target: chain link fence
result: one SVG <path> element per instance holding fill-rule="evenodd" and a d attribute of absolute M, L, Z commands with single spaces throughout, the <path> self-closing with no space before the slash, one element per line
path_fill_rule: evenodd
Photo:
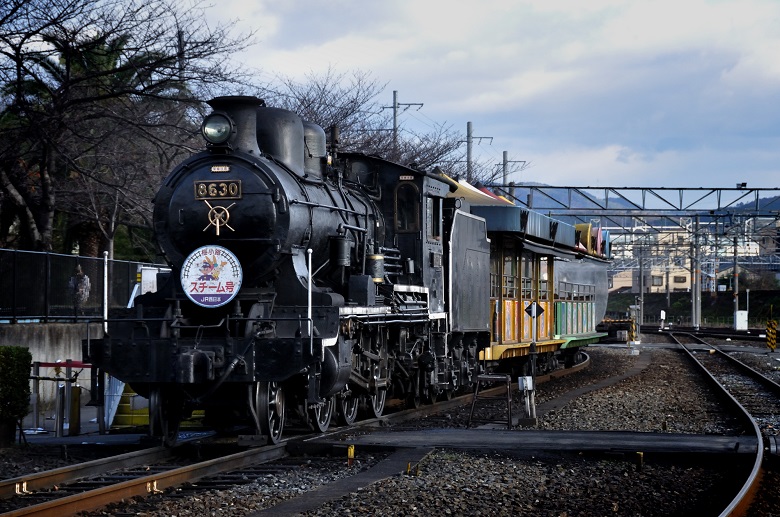
<path fill-rule="evenodd" d="M 50 253 L 10 250 L 0 250 L 0 323 L 41 322 L 71 322 L 81 320 L 102 318 L 104 311 L 127 306 L 137 282 L 139 267 L 155 265 L 135 262 Z M 76 274 L 81 271 L 88 280 L 84 280 Z"/>

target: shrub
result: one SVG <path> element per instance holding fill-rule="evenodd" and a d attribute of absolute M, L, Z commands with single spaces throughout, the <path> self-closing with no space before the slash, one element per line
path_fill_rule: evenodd
<path fill-rule="evenodd" d="M 32 358 L 28 348 L 12 346 L 0 346 L 0 421 L 18 421 L 28 414 L 30 399 L 30 385 L 29 381 Z"/>

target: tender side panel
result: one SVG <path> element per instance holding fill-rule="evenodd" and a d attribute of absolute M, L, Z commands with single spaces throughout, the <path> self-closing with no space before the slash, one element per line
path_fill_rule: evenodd
<path fill-rule="evenodd" d="M 453 220 L 449 245 L 449 270 L 448 275 L 449 299 L 452 328 L 453 332 L 485 332 L 489 331 L 490 307 L 485 301 L 490 297 L 490 241 L 485 237 L 486 231 L 484 219 L 456 210 Z"/>

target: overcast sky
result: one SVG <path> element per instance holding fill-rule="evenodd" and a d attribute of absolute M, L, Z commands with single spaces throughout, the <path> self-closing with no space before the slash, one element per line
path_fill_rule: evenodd
<path fill-rule="evenodd" d="M 388 0 L 383 2 L 367 0 L 222 0 L 216 9 L 227 18 L 241 19 L 236 28 L 257 28 L 257 45 L 236 60 L 261 71 L 265 82 L 277 75 L 305 79 L 305 75 L 327 70 L 368 72 L 385 87 L 386 105 L 392 104 L 392 92 L 397 89 L 400 103 L 425 103 L 420 111 L 406 110 L 400 121 L 414 128 L 435 122 L 466 133 L 467 122 L 472 121 L 474 135 L 493 138 L 473 147 L 476 155 L 499 163 L 505 150 L 511 160 L 527 160 L 532 167 L 509 176 L 513 181 L 533 181 L 562 186 L 732 187 L 746 181 L 749 187 L 779 187 L 780 171 L 780 0 Z"/>

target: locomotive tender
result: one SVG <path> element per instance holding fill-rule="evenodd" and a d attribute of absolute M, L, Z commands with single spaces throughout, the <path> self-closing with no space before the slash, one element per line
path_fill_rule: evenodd
<path fill-rule="evenodd" d="M 435 171 L 422 171 L 363 154 L 339 152 L 337 130 L 331 133 L 329 149 L 324 130 L 288 111 L 265 106 L 258 98 L 235 96 L 210 100 L 213 111 L 202 123 L 207 148 L 174 168 L 154 198 L 154 230 L 172 274 L 158 280 L 159 291 L 137 297 L 133 309 L 109 315 L 105 338 L 85 342 L 85 359 L 150 399 L 150 433 L 169 444 L 175 442 L 180 422 L 194 409 L 205 409 L 206 421 L 219 428 L 248 421 L 273 444 L 280 440 L 289 413 L 294 413 L 315 430 L 325 431 L 335 415 L 350 425 L 362 410 L 370 416 L 382 415 L 387 397 L 401 398 L 414 405 L 472 387 L 478 373 L 496 368 L 517 374 L 554 368 L 560 353 L 571 363 L 578 347 L 598 339 L 594 330 L 605 309 L 606 273 L 604 254 L 582 248 L 575 228 L 528 211 Z M 525 311 L 534 303 L 542 316 L 532 318 Z"/>

